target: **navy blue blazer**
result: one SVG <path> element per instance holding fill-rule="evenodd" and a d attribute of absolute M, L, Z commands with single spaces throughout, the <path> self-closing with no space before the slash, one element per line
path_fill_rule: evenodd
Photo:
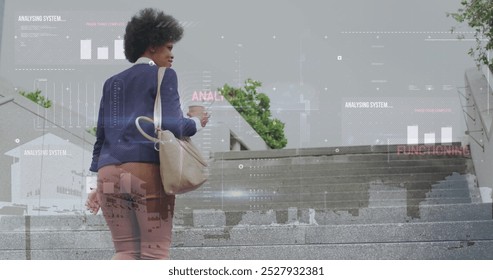
<path fill-rule="evenodd" d="M 136 64 L 128 69 L 106 80 L 100 105 L 96 135 L 97 139 L 94 145 L 93 156 L 90 171 L 96 172 L 102 167 L 108 165 L 116 165 L 129 162 L 159 163 L 159 154 L 154 148 L 154 144 L 142 136 L 135 126 L 135 119 L 140 116 L 147 116 L 153 119 L 153 111 L 157 88 L 157 78 L 158 66 L 146 64 Z M 162 118 L 162 128 L 171 131 L 178 138 L 193 136 L 197 130 L 195 120 L 183 117 L 177 86 L 177 75 L 173 69 L 169 68 L 165 72 L 160 90 L 161 96 L 163 117 Z M 141 122 L 141 127 L 150 135 L 155 135 L 153 124 L 146 122 Z"/>

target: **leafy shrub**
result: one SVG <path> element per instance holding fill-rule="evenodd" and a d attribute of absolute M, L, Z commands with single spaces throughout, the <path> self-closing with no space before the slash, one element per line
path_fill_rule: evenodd
<path fill-rule="evenodd" d="M 45 97 L 41 95 L 41 90 L 35 90 L 37 91 L 27 93 L 23 91 L 19 91 L 19 94 L 31 100 L 37 104 L 40 105 L 45 108 L 50 108 L 52 104 L 50 100 L 46 99 Z"/>
<path fill-rule="evenodd" d="M 287 140 L 284 134 L 284 130 L 285 124 L 278 119 L 272 118 L 270 110 L 270 99 L 266 94 L 257 92 L 257 88 L 261 86 L 261 82 L 250 79 L 247 79 L 243 88 L 235 88 L 226 84 L 219 91 L 262 138 L 271 149 L 279 149 L 284 148 L 287 144 Z"/>

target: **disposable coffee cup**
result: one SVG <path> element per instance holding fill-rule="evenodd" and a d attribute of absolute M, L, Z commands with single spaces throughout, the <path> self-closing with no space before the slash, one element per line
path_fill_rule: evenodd
<path fill-rule="evenodd" d="M 201 105 L 192 105 L 190 106 L 189 107 L 189 112 L 190 116 L 196 116 L 200 119 L 205 116 L 205 107 Z"/>

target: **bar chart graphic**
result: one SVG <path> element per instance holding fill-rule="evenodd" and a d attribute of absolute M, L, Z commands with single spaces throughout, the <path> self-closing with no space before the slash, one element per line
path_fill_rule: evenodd
<path fill-rule="evenodd" d="M 412 125 L 407 127 L 407 145 L 417 145 L 420 143 L 419 130 L 419 125 Z M 452 127 L 441 127 L 440 136 L 440 144 L 448 144 L 452 143 Z M 434 144 L 438 143 L 436 137 L 436 133 L 434 132 L 423 133 L 422 143 L 427 144 Z"/>
<path fill-rule="evenodd" d="M 101 60 L 109 60 L 111 56 L 114 60 L 125 60 L 124 49 L 124 45 L 123 40 L 119 39 L 114 40 L 112 46 L 113 44 L 112 56 L 110 54 L 110 49 L 109 45 L 93 46 L 93 41 L 89 39 L 80 40 L 80 60 L 90 60 L 94 59 Z M 97 54 L 94 58 L 93 53 Z"/>

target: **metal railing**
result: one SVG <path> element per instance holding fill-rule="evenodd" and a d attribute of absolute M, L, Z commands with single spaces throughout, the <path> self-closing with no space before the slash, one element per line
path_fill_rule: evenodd
<path fill-rule="evenodd" d="M 466 86 L 456 88 L 459 95 L 459 99 L 464 116 L 467 129 L 465 133 L 481 148 L 484 153 L 485 149 L 485 142 L 490 142 L 490 134 L 491 132 L 489 128 L 486 124 L 485 117 L 482 113 L 481 107 L 478 103 L 478 101 L 474 94 L 468 79 L 466 79 Z M 486 111 L 489 117 L 493 122 L 493 115 L 490 114 L 490 99 L 493 95 L 493 92 L 489 81 L 491 74 L 487 68 L 486 71 L 483 71 L 483 76 L 487 79 L 486 100 L 483 100 L 486 105 Z"/>

